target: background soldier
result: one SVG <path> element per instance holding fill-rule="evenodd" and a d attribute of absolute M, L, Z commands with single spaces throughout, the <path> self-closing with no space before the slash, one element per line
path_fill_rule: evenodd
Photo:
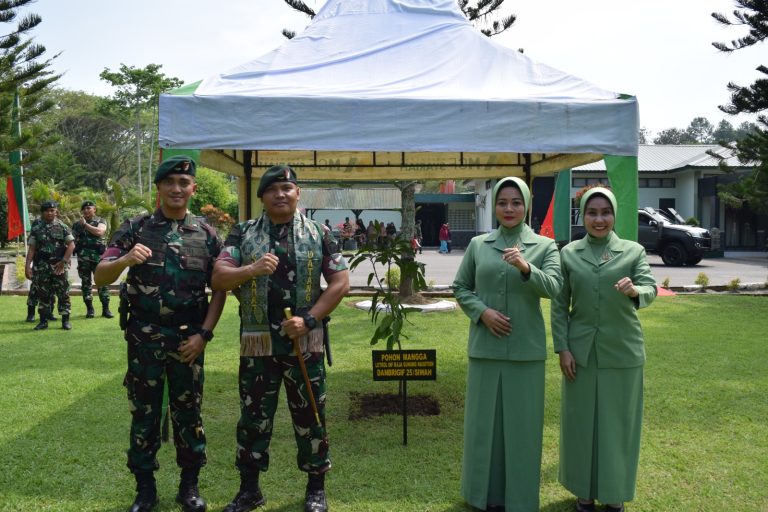
<path fill-rule="evenodd" d="M 77 268 L 81 283 L 82 297 L 87 309 L 86 318 L 93 318 L 95 314 L 93 306 L 92 285 L 91 277 L 100 259 L 106 248 L 104 236 L 107 228 L 106 222 L 96 215 L 96 207 L 93 201 L 84 201 L 81 206 L 81 219 L 73 224 L 72 233 L 75 238 L 75 252 L 78 263 Z M 102 307 L 102 316 L 108 318 L 114 317 L 109 308 L 110 295 L 108 285 L 97 288 Z"/>
<path fill-rule="evenodd" d="M 34 329 L 39 330 L 48 328 L 48 321 L 53 309 L 52 298 L 55 294 L 59 302 L 59 310 L 62 316 L 62 329 L 71 330 L 70 311 L 69 284 L 67 271 L 74 248 L 74 239 L 67 225 L 57 218 L 57 203 L 51 200 L 41 203 L 42 221 L 32 228 L 29 239 L 29 250 L 26 257 L 25 274 L 28 279 L 32 280 L 32 285 L 39 303 L 39 314 L 40 320 Z"/>
<path fill-rule="evenodd" d="M 262 201 L 265 213 L 258 219 L 236 225 L 225 242 L 225 250 L 216 262 L 212 283 L 214 289 L 227 290 L 239 287 L 241 324 L 239 377 L 241 414 L 237 429 L 237 467 L 240 472 L 240 490 L 224 512 L 248 512 L 266 502 L 258 486 L 259 472 L 267 470 L 269 463 L 269 446 L 279 390 L 284 382 L 294 428 L 298 452 L 297 461 L 300 470 L 308 474 L 305 502 L 305 512 L 323 512 L 327 510 L 324 488 L 324 475 L 331 467 L 324 416 L 326 393 L 322 320 L 336 307 L 349 289 L 349 272 L 341 254 L 331 252 L 335 242 L 329 230 L 296 210 L 300 194 L 294 171 L 289 166 L 273 166 L 262 177 L 256 194 Z M 314 412 L 297 356 L 303 359 L 318 412 Z M 320 282 L 321 274 L 329 285 L 321 295 Z M 284 311 L 289 307 L 293 317 L 287 320 Z M 300 353 L 294 352 L 294 341 L 298 342 Z"/>
<path fill-rule="evenodd" d="M 95 272 L 96 286 L 115 282 L 127 267 L 128 275 L 121 295 L 120 326 L 124 329 L 128 348 L 128 368 L 124 382 L 127 389 L 132 417 L 128 466 L 135 476 L 137 493 L 130 512 L 149 512 L 158 502 L 154 473 L 159 467 L 156 455 L 161 443 L 160 431 L 164 383 L 167 377 L 177 465 L 181 466 L 181 480 L 176 500 L 184 511 L 206 511 L 206 504 L 198 491 L 198 475 L 206 460 L 206 441 L 201 416 L 204 376 L 204 349 L 221 314 L 226 298 L 226 292 L 214 292 L 209 306 L 206 291 L 215 260 L 222 246 L 214 228 L 194 217 L 186 207 L 196 189 L 194 161 L 184 155 L 164 160 L 157 169 L 154 180 L 161 205 L 152 215 L 141 216 L 125 221 L 113 236 Z"/>
<path fill-rule="evenodd" d="M 27 298 L 27 309 L 28 313 L 25 321 L 31 323 L 35 322 L 35 312 L 38 306 L 38 292 L 36 284 L 33 279 L 30 283 L 29 292 Z M 54 316 L 53 311 L 55 304 L 55 296 L 51 295 L 51 311 L 48 317 L 48 321 L 56 321 L 57 317 Z M 36 225 L 43 222 L 42 218 L 38 218 L 32 222 L 31 229 L 34 229 Z"/>

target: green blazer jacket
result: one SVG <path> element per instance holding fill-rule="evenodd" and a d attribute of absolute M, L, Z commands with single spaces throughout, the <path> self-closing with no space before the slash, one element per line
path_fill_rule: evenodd
<path fill-rule="evenodd" d="M 527 278 L 516 268 L 503 261 L 504 239 L 499 229 L 490 233 L 474 237 L 467 248 L 453 284 L 454 294 L 463 311 L 470 319 L 468 350 L 469 357 L 520 361 L 545 360 L 547 356 L 545 329 L 539 298 L 553 298 L 561 289 L 560 256 L 553 240 L 536 234 L 525 224 L 520 236 L 520 250 L 532 269 Z M 511 334 L 500 338 L 495 337 L 479 319 L 486 308 L 493 308 L 510 317 Z"/>
<path fill-rule="evenodd" d="M 561 251 L 563 282 L 561 293 L 552 301 L 551 316 L 552 332 L 555 352 L 569 350 L 579 365 L 586 366 L 590 351 L 595 347 L 598 368 L 629 368 L 643 365 L 645 361 L 643 334 L 637 314 L 638 309 L 649 305 L 656 298 L 657 289 L 642 246 L 632 241 L 621 239 L 612 232 L 602 258 L 595 258 L 586 238 L 568 244 Z M 638 298 L 629 298 L 615 289 L 614 285 L 623 277 L 629 277 L 639 292 Z"/>

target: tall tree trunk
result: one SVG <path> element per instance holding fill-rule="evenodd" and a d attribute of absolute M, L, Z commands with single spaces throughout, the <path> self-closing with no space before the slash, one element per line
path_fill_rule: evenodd
<path fill-rule="evenodd" d="M 401 191 L 401 212 L 402 216 L 401 229 L 401 235 L 405 240 L 410 241 L 414 237 L 415 221 L 415 190 L 416 182 L 407 182 L 409 183 L 397 184 Z M 400 293 L 400 297 L 409 297 L 414 294 L 413 285 L 413 278 L 404 276 L 401 276 Z M 404 259 L 416 257 L 413 252 L 407 255 L 403 255 Z"/>
<path fill-rule="evenodd" d="M 148 199 L 151 203 L 151 185 L 152 181 L 151 176 L 153 164 L 154 151 L 154 147 L 157 136 L 157 132 L 159 112 L 157 102 L 153 107 L 153 113 L 151 129 L 149 159 L 147 163 L 148 172 L 147 187 Z"/>
<path fill-rule="evenodd" d="M 142 182 L 143 172 L 141 164 L 141 140 L 140 123 L 139 112 L 138 107 L 135 112 L 135 117 L 136 125 L 135 123 L 136 135 L 137 163 L 138 185 L 138 189 L 139 195 L 143 195 L 143 184 Z"/>

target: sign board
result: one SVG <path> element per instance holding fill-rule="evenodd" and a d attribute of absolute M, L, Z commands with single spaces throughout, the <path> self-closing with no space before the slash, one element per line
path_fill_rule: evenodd
<path fill-rule="evenodd" d="M 372 351 L 373 381 L 404 380 L 436 380 L 436 350 L 414 350 Z"/>

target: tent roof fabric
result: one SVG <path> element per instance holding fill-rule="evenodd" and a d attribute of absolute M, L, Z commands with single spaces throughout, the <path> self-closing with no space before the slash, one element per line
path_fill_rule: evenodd
<path fill-rule="evenodd" d="M 638 104 L 635 98 L 622 96 L 537 62 L 516 51 L 497 44 L 472 27 L 453 0 L 329 0 L 303 33 L 259 58 L 160 98 L 160 146 L 167 148 L 224 149 L 424 151 L 428 152 L 469 151 L 535 153 L 598 153 L 618 155 L 637 155 Z"/>
<path fill-rule="evenodd" d="M 638 172 L 669 172 L 693 167 L 710 168 L 716 168 L 720 165 L 717 159 L 706 152 L 711 151 L 725 158 L 726 165 L 733 167 L 750 167 L 755 164 L 744 164 L 739 162 L 733 151 L 716 144 L 701 144 L 697 145 L 640 145 L 638 155 Z M 601 160 L 592 163 L 576 167 L 572 170 L 579 172 L 598 171 L 606 171 L 605 162 Z"/>

